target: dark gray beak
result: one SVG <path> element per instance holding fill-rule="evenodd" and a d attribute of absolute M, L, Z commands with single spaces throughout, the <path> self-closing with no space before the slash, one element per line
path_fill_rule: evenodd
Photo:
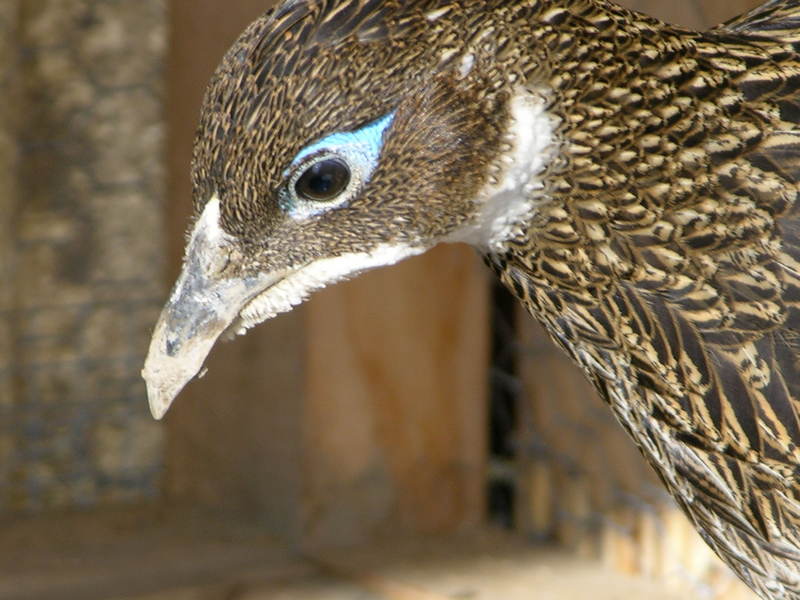
<path fill-rule="evenodd" d="M 197 223 L 189 242 L 182 270 L 170 297 L 161 314 L 153 335 L 142 374 L 146 382 L 150 409 L 155 419 L 161 419 L 179 392 L 200 371 L 207 356 L 219 337 L 229 329 L 236 329 L 239 315 L 251 300 L 270 286 L 278 277 L 261 276 L 246 278 L 227 276 L 230 267 L 240 255 L 234 240 L 219 228 L 219 200 L 211 199 Z"/>

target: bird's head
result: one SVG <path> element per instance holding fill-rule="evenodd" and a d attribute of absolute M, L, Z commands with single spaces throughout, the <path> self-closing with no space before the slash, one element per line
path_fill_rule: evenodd
<path fill-rule="evenodd" d="M 156 328 L 144 372 L 153 415 L 161 417 L 179 391 L 198 372 L 216 340 L 224 333 L 239 333 L 304 301 L 311 292 L 364 271 L 419 254 L 444 241 L 465 241 L 485 250 L 513 235 L 516 224 L 530 213 L 531 198 L 552 151 L 554 126 L 547 110 L 547 93 L 531 86 L 513 39 L 498 34 L 500 17 L 481 4 L 434 1 L 291 0 L 253 24 L 227 54 L 208 88 L 196 142 L 193 169 L 195 212 L 182 272 Z"/>

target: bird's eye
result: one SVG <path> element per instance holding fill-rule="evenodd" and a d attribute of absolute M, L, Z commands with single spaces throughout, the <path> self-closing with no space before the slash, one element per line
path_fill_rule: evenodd
<path fill-rule="evenodd" d="M 351 177 L 350 168 L 341 158 L 326 158 L 309 166 L 297 180 L 294 186 L 297 197 L 306 200 L 318 202 L 331 201 L 341 194 L 349 185 Z"/>

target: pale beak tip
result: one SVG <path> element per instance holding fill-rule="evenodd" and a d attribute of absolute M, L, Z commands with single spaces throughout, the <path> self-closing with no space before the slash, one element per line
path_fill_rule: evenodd
<path fill-rule="evenodd" d="M 162 420 L 168 410 L 169 406 L 169 402 L 165 402 L 162 398 L 158 397 L 149 396 L 149 406 L 151 414 L 154 419 L 158 421 Z"/>
<path fill-rule="evenodd" d="M 151 414 L 155 420 L 161 420 L 168 410 L 171 404 L 172 397 L 161 388 L 152 384 L 152 380 L 148 376 L 147 370 L 143 369 L 141 374 L 146 383 L 148 402 Z"/>

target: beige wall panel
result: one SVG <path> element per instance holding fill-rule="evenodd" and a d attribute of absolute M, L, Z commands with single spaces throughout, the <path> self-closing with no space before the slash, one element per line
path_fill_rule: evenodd
<path fill-rule="evenodd" d="M 484 510 L 488 341 L 487 274 L 470 249 L 450 246 L 441 248 L 388 270 L 380 270 L 342 286 L 325 291 L 310 305 L 308 315 L 309 397 L 305 433 L 308 456 L 308 482 L 305 488 L 311 540 L 325 541 L 357 532 L 366 535 L 396 531 L 448 532 L 481 522 Z"/>

